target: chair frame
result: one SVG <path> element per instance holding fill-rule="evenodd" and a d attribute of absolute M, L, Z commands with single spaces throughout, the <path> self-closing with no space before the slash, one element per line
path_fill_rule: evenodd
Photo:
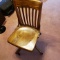
<path fill-rule="evenodd" d="M 25 2 L 24 0 L 13 0 L 14 5 L 16 10 L 17 16 L 18 17 L 18 27 L 21 25 L 21 26 L 29 26 L 35 28 L 40 31 L 41 10 L 42 10 L 42 2 L 38 1 L 38 0 L 34 1 L 34 0 L 26 0 Z M 33 11 L 34 11 L 34 9 L 36 9 L 35 16 L 36 17 L 36 14 L 37 14 L 37 10 L 39 10 L 39 13 L 38 13 L 38 21 L 37 22 L 38 24 L 37 24 L 37 27 L 36 26 L 33 26 L 33 19 L 32 19 L 32 25 L 31 25 L 31 22 L 30 22 L 30 25 L 29 24 L 26 24 L 26 21 L 24 16 L 23 8 L 26 8 L 25 10 L 25 12 L 27 12 L 27 9 L 29 7 L 29 10 L 30 10 L 30 8 L 34 8 L 32 9 L 32 17 L 33 17 Z M 20 7 L 22 8 L 22 13 L 23 13 L 24 22 L 25 22 L 25 24 L 23 23 L 23 20 L 22 21 L 21 12 L 20 12 Z M 20 55 L 19 51 L 21 50 L 19 47 L 18 50 L 16 51 L 16 54 Z M 44 54 L 35 46 L 36 48 L 40 54 Z M 28 18 L 26 13 L 26 18 Z M 29 16 L 29 21 L 30 21 L 30 16 Z M 35 25 L 36 25 L 36 20 L 35 20 Z M 29 15 L 30 15 L 30 11 L 29 11 Z M 20 14 L 19 14 L 20 13 Z M 36 19 L 36 18 L 35 18 Z M 28 21 L 27 21 L 28 22 Z"/>

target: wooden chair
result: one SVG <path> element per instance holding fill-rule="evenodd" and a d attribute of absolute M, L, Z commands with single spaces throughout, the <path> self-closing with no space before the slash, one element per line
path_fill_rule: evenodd
<path fill-rule="evenodd" d="M 8 42 L 18 47 L 19 48 L 16 53 L 19 54 L 19 52 L 21 48 L 24 49 L 29 50 L 27 51 L 32 51 L 34 48 L 37 40 L 40 34 L 40 26 L 41 14 L 42 6 L 42 2 L 38 0 L 25 0 L 27 1 L 21 0 L 13 0 L 13 1 L 16 11 L 18 19 L 18 25 L 16 29 L 15 30 L 8 39 Z M 36 48 L 40 53 L 41 54 L 43 53 L 36 47 Z"/>

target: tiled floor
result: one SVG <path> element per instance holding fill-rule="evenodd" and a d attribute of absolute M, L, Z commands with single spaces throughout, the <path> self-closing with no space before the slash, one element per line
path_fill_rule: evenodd
<path fill-rule="evenodd" d="M 42 12 L 41 27 L 41 31 L 42 35 L 40 37 L 37 42 L 37 47 L 42 50 L 44 54 L 42 56 L 40 55 L 39 54 L 35 48 L 33 52 L 29 52 L 22 50 L 21 52 L 21 56 L 17 56 L 15 53 L 15 52 L 17 49 L 18 48 L 8 43 L 7 40 L 11 33 L 13 32 L 17 25 L 17 18 L 15 12 L 9 17 L 6 16 L 6 21 L 5 25 L 6 27 L 6 31 L 2 34 L 0 34 L 0 60 L 60 60 L 60 0 L 47 0 L 43 5 Z"/>

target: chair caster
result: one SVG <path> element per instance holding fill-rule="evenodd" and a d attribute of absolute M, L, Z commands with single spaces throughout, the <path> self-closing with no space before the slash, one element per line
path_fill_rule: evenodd
<path fill-rule="evenodd" d="M 15 54 L 19 55 L 21 54 L 16 52 Z"/>
<path fill-rule="evenodd" d="M 19 47 L 18 49 L 15 53 L 15 54 L 20 55 L 20 51 L 21 49 Z"/>
<path fill-rule="evenodd" d="M 41 53 L 40 51 L 40 55 L 43 55 L 42 51 Z"/>

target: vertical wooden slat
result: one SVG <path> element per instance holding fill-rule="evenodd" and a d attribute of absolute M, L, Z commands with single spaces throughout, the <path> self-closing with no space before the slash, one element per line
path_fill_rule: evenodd
<path fill-rule="evenodd" d="M 18 27 L 21 23 L 22 26 L 23 22 L 20 20 L 22 20 L 20 12 L 20 8 L 18 7 L 16 7 L 16 9 L 18 20 Z"/>
<path fill-rule="evenodd" d="M 18 7 L 19 11 L 19 16 L 21 24 L 23 24 L 22 18 L 21 15 L 20 7 Z"/>
<path fill-rule="evenodd" d="M 29 9 L 29 21 L 31 27 L 30 15 L 30 7 Z"/>
<path fill-rule="evenodd" d="M 25 14 L 26 16 L 25 15 L 26 19 L 26 24 L 28 24 L 28 20 L 27 16 L 28 17 L 27 13 L 28 15 L 27 10 L 27 6 L 25 9 Z"/>
<path fill-rule="evenodd" d="M 33 25 L 35 28 L 35 10 L 34 8 L 33 15 Z"/>
<path fill-rule="evenodd" d="M 24 22 L 25 25 L 26 23 L 24 14 L 24 10 L 22 6 L 22 11 Z"/>
<path fill-rule="evenodd" d="M 16 11 L 18 19 L 18 27 L 20 23 L 19 18 L 20 20 L 18 12 L 18 7 L 14 8 L 16 9 Z"/>
<path fill-rule="evenodd" d="M 36 26 L 36 20 L 37 10 L 35 10 L 35 28 Z"/>
<path fill-rule="evenodd" d="M 32 7 L 32 26 L 34 26 L 33 17 L 34 19 L 33 15 L 34 9 Z"/>
<path fill-rule="evenodd" d="M 24 26 L 24 21 L 23 17 L 22 8 L 20 7 L 21 19 L 22 17 L 23 24 Z"/>
<path fill-rule="evenodd" d="M 41 10 L 40 8 L 38 15 L 38 25 L 37 29 L 40 29 L 40 24 L 41 14 Z"/>
<path fill-rule="evenodd" d="M 42 3 L 39 10 L 38 21 L 38 28 L 36 29 L 40 30 L 40 25 L 41 15 L 42 7 Z"/>
<path fill-rule="evenodd" d="M 30 21 L 32 27 L 32 8 L 30 8 Z"/>
<path fill-rule="evenodd" d="M 28 19 L 27 24 L 30 25 L 29 20 L 29 8 L 27 8 L 27 21 Z"/>
<path fill-rule="evenodd" d="M 38 26 L 38 15 L 39 11 L 37 9 L 36 20 L 36 29 Z"/>
<path fill-rule="evenodd" d="M 26 8 L 24 7 L 23 9 L 25 21 L 25 26 L 27 24 L 26 15 Z"/>

